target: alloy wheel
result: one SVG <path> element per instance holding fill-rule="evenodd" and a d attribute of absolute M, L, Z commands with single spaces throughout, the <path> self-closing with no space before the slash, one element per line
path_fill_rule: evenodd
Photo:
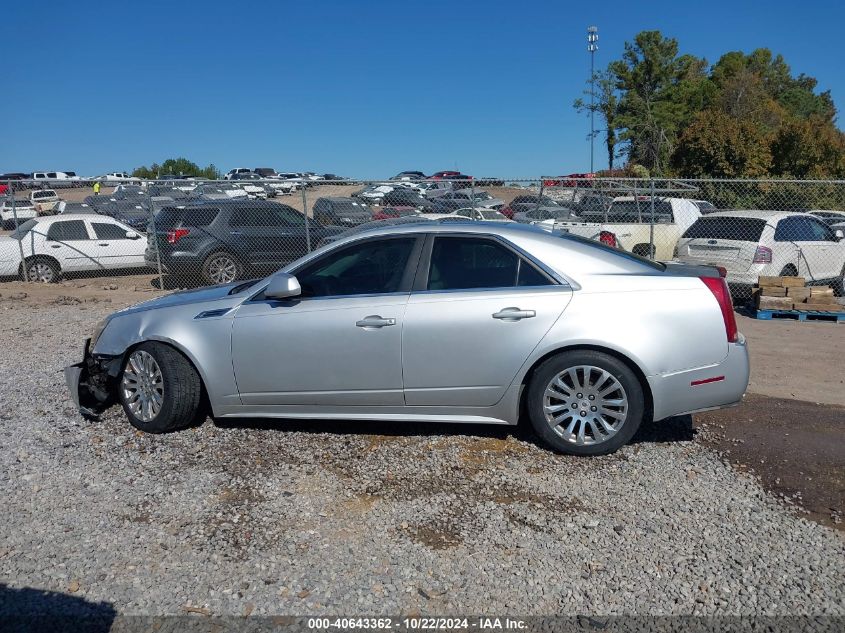
<path fill-rule="evenodd" d="M 580 446 L 600 444 L 614 436 L 624 426 L 628 412 L 628 397 L 622 384 L 609 372 L 599 367 L 583 365 L 568 368 L 558 374 L 548 383 L 543 396 L 543 412 L 547 422 L 556 434 L 567 441 Z"/>
<path fill-rule="evenodd" d="M 208 266 L 208 274 L 210 279 L 216 284 L 228 283 L 234 281 L 237 276 L 237 266 L 233 259 L 226 255 L 217 255 L 210 260 Z"/>
<path fill-rule="evenodd" d="M 133 415 L 143 421 L 148 422 L 155 418 L 160 411 L 163 404 L 164 392 L 163 376 L 156 360 L 147 351 L 139 350 L 131 354 L 124 370 L 121 387 L 123 391 L 124 400 Z"/>
<path fill-rule="evenodd" d="M 28 266 L 27 273 L 29 281 L 37 281 L 47 283 L 51 283 L 55 280 L 56 274 L 52 266 L 46 263 L 38 261 L 40 262 L 34 262 Z"/>

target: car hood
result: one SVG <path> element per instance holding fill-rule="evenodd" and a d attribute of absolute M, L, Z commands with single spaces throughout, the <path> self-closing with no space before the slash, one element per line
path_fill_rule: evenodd
<path fill-rule="evenodd" d="M 16 239 L 6 236 L 0 236 L 0 261 L 13 261 L 15 260 L 20 261 L 20 247 L 19 243 Z"/>
<path fill-rule="evenodd" d="M 248 282 L 241 280 L 232 283 L 194 289 L 180 291 L 137 304 L 115 313 L 111 316 L 121 316 L 147 310 L 166 308 L 219 301 L 221 303 L 220 308 L 237 306 L 245 297 L 240 293 L 233 295 L 229 294 L 233 288 L 243 285 Z"/>

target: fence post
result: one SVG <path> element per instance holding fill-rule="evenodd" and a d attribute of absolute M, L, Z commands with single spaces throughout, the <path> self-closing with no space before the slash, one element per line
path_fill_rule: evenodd
<path fill-rule="evenodd" d="M 650 209 L 651 215 L 650 230 L 649 253 L 649 259 L 655 259 L 656 251 L 654 244 L 654 233 L 655 211 L 655 203 L 654 199 L 655 191 L 653 176 L 650 180 Z"/>
<path fill-rule="evenodd" d="M 163 274 L 159 244 L 159 238 L 155 224 L 155 214 L 152 201 L 152 197 L 147 189 L 147 195 L 150 217 L 150 223 L 147 229 L 148 236 L 150 235 L 150 231 L 152 231 L 152 238 L 156 256 L 156 263 L 159 281 L 159 290 L 164 290 Z"/>
<path fill-rule="evenodd" d="M 303 179 L 301 185 L 302 202 L 305 225 L 305 232 L 307 253 L 311 253 L 310 226 L 308 216 L 306 190 L 305 181 Z"/>
<path fill-rule="evenodd" d="M 471 220 L 475 221 L 476 217 L 475 210 L 476 207 L 474 194 L 475 192 L 475 180 L 471 178 L 470 184 L 471 182 Z"/>
<path fill-rule="evenodd" d="M 7 191 L 11 198 L 12 210 L 15 229 L 17 229 L 19 225 L 16 210 L 16 203 L 12 186 L 12 182 L 11 180 L 7 182 Z M 23 243 L 23 238 L 16 241 L 18 241 L 21 260 L 21 266 L 25 283 L 29 281 L 28 273 L 24 254 Z"/>

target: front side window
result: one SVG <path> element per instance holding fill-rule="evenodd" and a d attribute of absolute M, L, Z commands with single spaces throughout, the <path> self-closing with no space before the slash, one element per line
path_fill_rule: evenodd
<path fill-rule="evenodd" d="M 49 228 L 47 238 L 53 241 L 61 241 L 88 240 L 89 236 L 87 230 L 83 221 L 78 220 L 66 221 L 53 223 Z"/>
<path fill-rule="evenodd" d="M 398 292 L 416 239 L 415 237 L 372 240 L 338 249 L 322 257 L 296 273 L 304 297 L 320 297 L 391 293 Z"/>
<path fill-rule="evenodd" d="M 435 239 L 432 251 L 427 288 L 431 290 L 464 290 L 524 286 L 551 285 L 551 281 L 511 250 L 494 240 L 481 238 L 443 236 Z"/>

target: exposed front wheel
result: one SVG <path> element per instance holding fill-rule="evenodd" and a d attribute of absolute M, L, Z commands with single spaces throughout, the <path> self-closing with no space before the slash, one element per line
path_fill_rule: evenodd
<path fill-rule="evenodd" d="M 45 283 L 53 283 L 58 282 L 61 273 L 58 264 L 48 259 L 39 257 L 27 259 L 25 266 L 25 271 L 22 270 L 21 277 L 31 282 L 37 281 Z"/>
<path fill-rule="evenodd" d="M 537 369 L 530 383 L 527 398 L 527 409 L 534 429 L 544 442 L 560 452 L 577 455 L 602 455 L 616 451 L 633 437 L 642 422 L 645 406 L 642 388 L 635 374 L 626 364 L 614 357 L 597 351 L 586 350 L 565 352 L 546 361 Z"/>
<path fill-rule="evenodd" d="M 151 433 L 163 433 L 188 426 L 195 421 L 200 407 L 201 391 L 201 381 L 195 369 L 181 353 L 166 345 L 147 341 L 131 351 L 125 362 L 118 387 L 118 397 L 131 424 L 140 430 Z"/>

